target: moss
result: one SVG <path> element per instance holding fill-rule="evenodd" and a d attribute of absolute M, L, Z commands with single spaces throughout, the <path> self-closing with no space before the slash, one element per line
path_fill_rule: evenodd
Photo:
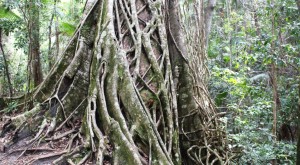
<path fill-rule="evenodd" d="M 179 144 L 180 146 L 179 137 L 179 132 L 177 129 L 176 132 L 175 130 L 172 138 L 173 140 L 172 139 L 173 143 L 173 151 L 177 152 L 173 154 L 173 160 L 174 164 L 179 164 L 177 165 L 181 164 L 181 159 L 179 151 L 180 147 Z"/>
<path fill-rule="evenodd" d="M 88 136 L 89 132 L 89 128 L 87 122 L 87 114 L 88 116 L 87 111 L 85 111 L 85 113 L 83 117 L 82 118 L 82 124 L 80 130 L 80 132 L 87 136 Z"/>
<path fill-rule="evenodd" d="M 123 80 L 124 70 L 123 71 L 122 67 L 118 67 L 117 69 L 118 73 L 118 76 L 121 81 Z"/>
<path fill-rule="evenodd" d="M 122 132 L 119 125 L 116 121 L 112 120 L 111 123 L 111 128 L 110 137 L 112 137 L 112 140 L 115 145 L 114 146 L 114 157 L 116 162 L 113 163 L 118 164 L 127 164 L 136 165 L 134 164 L 140 165 L 141 163 L 139 159 L 138 153 L 136 149 L 135 149 L 121 132 Z"/>

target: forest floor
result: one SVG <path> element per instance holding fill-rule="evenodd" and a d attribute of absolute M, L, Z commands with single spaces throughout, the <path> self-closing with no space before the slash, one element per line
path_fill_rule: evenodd
<path fill-rule="evenodd" d="M 27 146 L 27 142 L 33 137 L 29 137 L 22 139 L 6 148 L 4 144 L 7 140 L 11 138 L 11 134 L 7 133 L 4 137 L 0 138 L 0 165 L 48 165 L 52 164 L 53 161 L 58 158 L 62 155 L 61 153 L 65 151 L 65 148 L 68 142 L 68 138 L 63 138 L 59 140 L 52 143 L 47 143 L 43 142 L 38 145 L 35 144 Z M 0 132 L 2 132 L 2 129 L 5 122 L 0 120 Z"/>

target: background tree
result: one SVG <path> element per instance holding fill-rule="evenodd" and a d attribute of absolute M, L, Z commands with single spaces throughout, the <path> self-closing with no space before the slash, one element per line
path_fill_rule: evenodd
<path fill-rule="evenodd" d="M 41 5 L 40 1 L 34 0 L 29 0 L 27 6 L 29 8 L 25 9 L 28 11 L 28 21 L 29 51 L 29 59 L 28 57 L 29 63 L 29 85 L 30 87 L 31 78 L 33 81 L 33 86 L 35 87 L 40 84 L 43 80 L 43 76 L 42 71 L 40 59 L 40 33 L 39 12 L 39 8 Z"/>
<path fill-rule="evenodd" d="M 3 65 L 5 77 L 7 78 L 7 84 L 9 91 L 9 96 L 11 97 L 13 94 L 13 88 L 12 84 L 11 79 L 8 62 L 8 59 L 5 53 L 3 42 L 6 35 L 7 35 L 15 29 L 17 24 L 19 23 L 20 17 L 17 16 L 14 12 L 10 11 L 10 9 L 3 6 L 1 6 L 0 9 L 0 26 L 1 24 L 0 33 L 0 48 L 3 59 Z M 4 92 L 2 94 L 2 90 L 0 90 L 0 94 L 1 96 Z"/>

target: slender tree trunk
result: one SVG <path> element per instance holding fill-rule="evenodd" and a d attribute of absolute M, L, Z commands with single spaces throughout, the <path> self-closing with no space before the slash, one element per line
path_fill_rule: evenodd
<path fill-rule="evenodd" d="M 298 120 L 297 131 L 298 135 L 297 138 L 298 136 L 297 148 L 297 152 L 296 165 L 300 165 L 300 80 L 298 77 Z M 300 0 L 296 0 L 296 3 L 298 8 L 298 12 L 299 14 L 297 15 L 300 15 Z M 298 69 L 298 74 L 300 71 L 300 69 Z M 300 55 L 299 53 L 298 58 Z"/>
<path fill-rule="evenodd" d="M 56 45 L 55 50 L 56 50 L 55 55 L 55 59 L 59 56 L 60 50 L 60 40 L 59 36 L 60 34 L 59 29 L 59 25 L 58 18 L 56 18 L 55 25 L 55 36 L 56 40 L 55 45 Z"/>
<path fill-rule="evenodd" d="M 299 81 L 298 86 L 299 89 L 298 94 L 299 92 L 298 96 L 299 94 L 298 99 L 298 120 L 297 131 L 298 135 L 297 150 L 297 159 L 296 164 L 299 165 L 300 165 L 300 81 L 299 79 L 298 83 Z M 300 16 L 300 0 L 296 0 L 297 8 L 298 6 L 298 12 Z M 300 72 L 300 68 L 298 71 Z M 299 55 L 300 57 L 300 54 Z"/>
<path fill-rule="evenodd" d="M 29 30 L 29 51 L 30 67 L 30 71 L 29 73 L 32 78 L 34 87 L 38 85 L 43 81 L 43 77 L 40 59 L 40 39 L 39 35 L 40 31 L 39 20 L 39 7 L 38 3 L 40 3 L 39 1 L 35 0 L 30 0 L 29 3 L 29 11 L 28 9 L 29 15 Z"/>
<path fill-rule="evenodd" d="M 55 15 L 57 18 L 56 12 L 57 14 L 57 10 L 56 8 L 57 4 L 56 0 L 54 0 L 53 9 L 50 20 L 48 28 L 48 66 L 49 72 L 53 65 L 53 54 L 51 50 L 52 46 L 52 29 L 54 18 Z M 57 57 L 56 55 L 55 57 Z"/>
<path fill-rule="evenodd" d="M 11 97 L 13 93 L 13 90 L 12 86 L 11 81 L 9 70 L 9 68 L 6 56 L 4 50 L 2 42 L 2 30 L 0 27 L 0 47 L 4 62 L 5 73 L 7 80 L 9 92 L 9 97 Z"/>
<path fill-rule="evenodd" d="M 209 0 L 206 8 L 205 9 L 205 39 L 206 47 L 208 46 L 209 38 L 209 33 L 210 35 L 212 21 L 214 10 L 216 4 L 216 0 Z"/>
<path fill-rule="evenodd" d="M 275 62 L 272 62 L 271 64 L 271 68 L 270 72 L 272 74 L 270 75 L 272 83 L 273 93 L 273 129 L 273 135 L 276 141 L 277 137 L 277 114 L 279 110 L 281 107 L 281 105 L 278 93 L 277 80 L 277 70 Z M 275 16 L 273 12 L 271 16 L 272 18 L 272 36 L 275 36 Z M 274 55 L 275 57 L 274 51 L 275 53 L 275 44 L 272 40 L 270 53 Z M 272 5 L 274 5 L 274 3 L 272 0 Z"/>
<path fill-rule="evenodd" d="M 297 160 L 296 164 L 299 165 L 300 165 L 300 80 L 298 77 L 298 83 L 299 81 L 298 88 L 298 130 L 297 128 L 298 135 L 297 150 Z M 298 9 L 298 13 L 300 13 L 300 0 L 295 0 L 297 4 Z"/>
<path fill-rule="evenodd" d="M 298 136 L 296 137 L 298 137 L 297 146 L 297 152 L 296 165 L 300 165 L 300 81 L 298 77 L 298 114 L 297 112 L 298 116 L 297 131 Z"/>
<path fill-rule="evenodd" d="M 272 84 L 273 96 L 273 125 L 272 132 L 274 140 L 275 141 L 277 141 L 277 114 L 279 111 L 281 107 L 280 98 L 279 98 L 277 82 L 277 70 L 276 65 L 274 61 L 273 60 L 271 64 L 271 68 L 270 75 Z M 274 10 L 271 14 L 272 24 L 272 37 L 276 36 L 275 35 L 275 17 Z M 272 41 L 271 44 L 271 48 L 270 52 L 276 59 L 275 54 L 275 41 Z M 277 159 L 275 158 L 271 161 L 272 165 L 276 165 L 277 163 Z M 272 0 L 271 3 L 272 6 L 274 6 L 274 1 Z"/>
<path fill-rule="evenodd" d="M 254 23 L 256 31 L 256 35 L 259 36 L 261 35 L 261 32 L 259 22 L 257 12 L 256 5 L 255 3 L 254 12 Z"/>
<path fill-rule="evenodd" d="M 280 99 L 279 99 L 277 83 L 277 74 L 276 67 L 274 63 L 272 63 L 271 66 L 271 76 L 270 74 L 272 82 L 273 96 L 273 127 L 272 132 L 275 139 L 276 141 L 277 137 L 277 114 L 281 106 Z"/>
<path fill-rule="evenodd" d="M 300 0 L 295 0 L 298 8 L 298 12 L 300 12 Z"/>

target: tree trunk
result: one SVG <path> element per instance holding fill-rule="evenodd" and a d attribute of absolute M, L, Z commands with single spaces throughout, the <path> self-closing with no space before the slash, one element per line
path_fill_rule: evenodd
<path fill-rule="evenodd" d="M 57 18 L 57 2 L 58 1 L 54 0 L 53 9 L 53 11 L 52 11 L 49 23 L 48 30 L 48 69 L 50 70 L 52 68 L 53 64 L 53 59 L 54 59 L 58 56 L 53 55 L 51 50 L 52 46 L 52 29 L 54 18 L 55 15 Z"/>
<path fill-rule="evenodd" d="M 188 61 L 188 55 L 180 28 L 179 16 L 176 1 L 169 1 L 119 0 L 97 0 L 82 21 L 68 46 L 41 85 L 29 94 L 38 104 L 29 111 L 10 119 L 10 123 L 5 126 L 3 134 L 10 128 L 15 127 L 17 131 L 26 126 L 31 130 L 38 124 L 43 126 L 31 142 L 44 137 L 51 136 L 51 132 L 59 132 L 67 122 L 81 121 L 77 133 L 72 137 L 81 141 L 72 151 L 53 162 L 55 164 L 60 164 L 68 159 L 72 160 L 71 153 L 77 152 L 84 157 L 86 152 L 79 152 L 84 150 L 91 151 L 94 163 L 101 164 L 105 161 L 115 164 L 193 164 L 202 162 L 206 164 L 229 164 L 230 158 L 222 142 L 225 142 L 222 130 L 218 127 L 216 121 L 218 117 L 214 111 L 207 111 L 212 104 L 206 94 L 201 101 L 194 75 Z M 29 118 L 35 118 L 33 126 L 25 121 Z M 71 142 L 71 146 L 77 145 Z M 42 116 L 47 116 L 47 120 Z"/>
<path fill-rule="evenodd" d="M 2 42 L 3 41 L 2 38 L 3 40 L 2 35 L 2 30 L 0 27 L 0 49 L 3 57 L 4 63 L 5 74 L 7 79 L 8 86 L 9 92 L 9 97 L 11 97 L 13 93 L 13 89 L 12 87 L 10 75 L 9 68 L 6 56 L 4 50 Z"/>
<path fill-rule="evenodd" d="M 300 113 L 300 81 L 298 77 L 298 85 L 299 83 L 298 88 L 298 114 L 297 112 L 298 116 L 297 131 L 298 136 L 296 137 L 298 138 L 297 143 L 297 152 L 296 165 L 300 165 L 300 119 L 299 121 Z"/>
<path fill-rule="evenodd" d="M 206 8 L 205 9 L 205 40 L 206 46 L 208 46 L 209 36 L 211 29 L 212 20 L 213 16 L 214 9 L 216 4 L 216 0 L 209 0 Z"/>
<path fill-rule="evenodd" d="M 300 12 L 300 0 L 295 0 L 298 8 L 298 12 Z"/>
<path fill-rule="evenodd" d="M 27 3 L 29 3 L 29 10 L 28 8 L 29 14 L 28 26 L 29 34 L 29 70 L 30 78 L 29 82 L 30 82 L 32 78 L 33 82 L 33 86 L 35 87 L 40 84 L 43 80 L 43 76 L 41 67 L 40 56 L 40 46 L 39 29 L 40 31 L 39 24 L 39 4 L 38 6 L 39 1 L 33 0 L 31 0 Z"/>
<path fill-rule="evenodd" d="M 300 119 L 299 121 L 300 117 L 300 80 L 298 80 L 298 118 L 297 131 L 298 135 L 297 138 L 298 136 L 297 147 L 297 152 L 296 165 L 300 165 Z M 296 3 L 298 8 L 298 12 L 300 15 L 300 0 L 296 0 Z M 300 69 L 298 69 L 298 74 L 300 70 Z"/>

